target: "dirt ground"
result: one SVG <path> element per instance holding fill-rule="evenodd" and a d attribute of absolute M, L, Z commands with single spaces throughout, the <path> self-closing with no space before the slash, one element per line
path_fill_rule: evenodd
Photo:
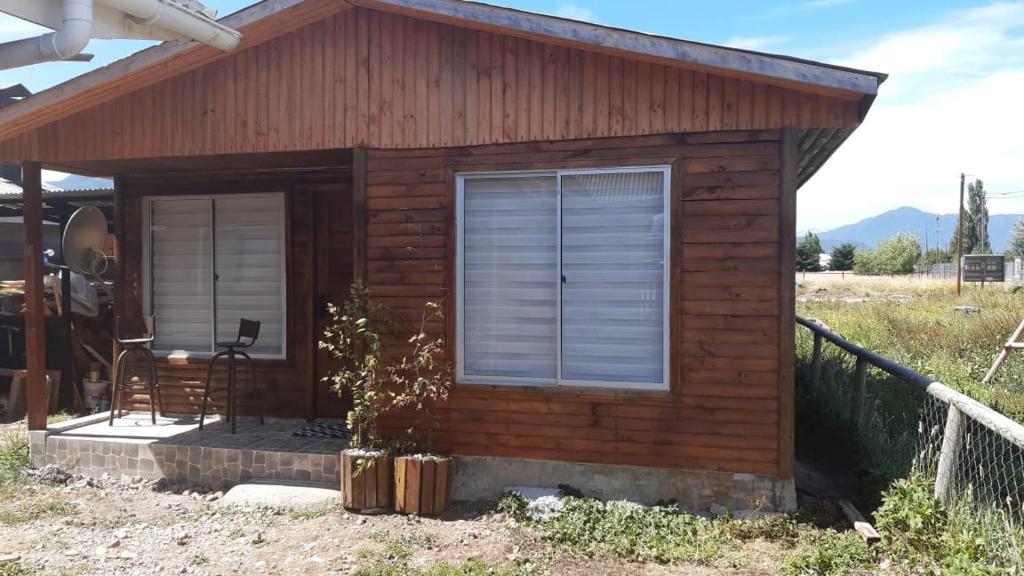
<path fill-rule="evenodd" d="M 0 576 L 44 575 L 48 576 L 189 574 L 198 575 L 258 574 L 285 575 L 353 574 L 362 568 L 382 562 L 401 563 L 420 569 L 439 564 L 456 564 L 474 559 L 496 567 L 527 562 L 543 569 L 539 573 L 572 576 L 607 576 L 627 574 L 719 576 L 718 575 L 773 575 L 788 552 L 777 542 L 753 541 L 731 547 L 713 566 L 639 564 L 608 558 L 590 559 L 567 554 L 540 542 L 490 506 L 453 506 L 442 518 L 421 518 L 396 514 L 362 515 L 347 512 L 336 505 L 305 511 L 246 509 L 222 505 L 220 492 L 195 492 L 186 486 L 171 486 L 138 478 L 92 478 L 32 475 L 20 482 L 0 486 Z M 24 432 L 23 421 L 0 423 L 0 435 Z"/>
<path fill-rule="evenodd" d="M 8 561 L 0 566 L 0 574 L 84 575 L 89 574 L 149 575 L 154 574 L 348 574 L 375 562 L 404 560 L 411 566 L 423 568 L 440 563 L 457 563 L 474 558 L 492 565 L 505 565 L 519 561 L 533 561 L 549 568 L 552 574 L 579 575 L 660 574 L 773 574 L 783 553 L 775 544 L 756 541 L 730 551 L 716 566 L 667 566 L 632 564 L 610 559 L 587 559 L 556 552 L 533 540 L 502 514 L 480 508 L 457 507 L 440 519 L 423 519 L 392 514 L 369 516 L 351 514 L 335 507 L 303 512 L 239 509 L 222 505 L 218 494 L 179 493 L 140 479 L 103 479 L 96 481 L 75 477 L 63 485 L 34 480 L 0 491 L 0 556 Z"/>

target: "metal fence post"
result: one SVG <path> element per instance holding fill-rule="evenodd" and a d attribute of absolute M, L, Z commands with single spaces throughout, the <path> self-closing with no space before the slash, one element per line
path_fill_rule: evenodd
<path fill-rule="evenodd" d="M 949 405 L 937 470 L 934 496 L 945 504 L 950 502 L 961 443 L 961 412 L 952 401 Z"/>
<path fill-rule="evenodd" d="M 821 357 L 823 341 L 823 337 L 815 331 L 813 341 L 813 346 L 810 381 L 810 388 L 815 391 L 818 387 L 821 369 Z"/>
<path fill-rule="evenodd" d="M 853 422 L 859 426 L 862 422 L 866 395 L 866 382 L 868 362 L 858 355 L 856 362 L 853 383 L 851 403 L 851 417 Z"/>

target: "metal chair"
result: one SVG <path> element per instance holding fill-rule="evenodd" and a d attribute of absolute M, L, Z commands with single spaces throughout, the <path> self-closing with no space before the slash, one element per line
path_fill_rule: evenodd
<path fill-rule="evenodd" d="M 138 391 L 141 387 L 126 380 L 127 374 L 128 359 L 132 356 L 141 356 L 149 368 L 148 389 L 152 424 L 156 425 L 156 411 L 159 410 L 161 416 L 164 416 L 155 359 L 148 345 L 155 339 L 155 320 L 153 316 L 144 316 L 143 321 L 143 326 L 136 324 L 127 328 L 133 332 L 130 337 L 125 337 L 123 330 L 123 323 L 120 317 L 115 318 L 115 339 L 123 348 L 116 360 L 115 378 L 112 387 L 110 413 L 108 425 L 112 426 L 115 416 L 122 417 L 122 394 L 125 390 L 132 391 Z"/>
<path fill-rule="evenodd" d="M 255 396 L 260 424 L 264 424 L 262 398 L 256 379 L 255 367 L 250 356 L 239 348 L 248 348 L 255 344 L 259 334 L 261 322 L 243 318 L 240 320 L 237 340 L 229 342 L 218 342 L 217 347 L 227 349 L 216 354 L 210 359 L 204 392 L 200 419 L 199 430 L 203 429 L 204 421 L 211 392 L 227 391 L 226 418 L 231 424 L 231 434 L 236 433 L 237 413 L 235 376 L 236 374 L 236 357 L 240 356 L 246 360 L 249 367 L 254 396 Z M 222 357 L 227 357 L 228 380 L 225 388 L 211 388 L 213 372 L 217 359 Z"/>

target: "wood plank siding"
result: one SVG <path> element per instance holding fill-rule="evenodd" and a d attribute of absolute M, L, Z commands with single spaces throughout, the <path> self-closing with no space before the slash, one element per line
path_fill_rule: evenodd
<path fill-rule="evenodd" d="M 859 122 L 859 102 L 691 70 L 447 25 L 359 7 L 320 15 L 320 19 L 256 45 L 247 41 L 241 49 L 143 87 L 123 86 L 119 96 L 0 143 L 0 160 L 36 160 L 67 166 L 94 160 L 307 150 L 363 146 L 375 148 L 420 148 L 740 129 L 768 129 L 790 126 L 809 128 L 854 128 Z"/>
<path fill-rule="evenodd" d="M 611 391 L 458 384 L 444 409 L 435 444 L 451 453 L 704 469 L 777 475 L 780 471 L 780 436 L 788 429 L 780 420 L 780 353 L 790 349 L 780 345 L 780 269 L 793 265 L 779 249 L 783 204 L 781 189 L 781 131 L 771 130 L 444 149 L 368 150 L 366 167 L 367 239 L 365 257 L 368 284 L 380 299 L 415 321 L 427 300 L 447 300 L 449 323 L 429 328 L 454 343 L 454 175 L 459 172 L 672 164 L 672 198 L 671 381 L 668 393 Z M 410 423 L 403 418 L 391 418 L 387 426 L 396 433 Z"/>

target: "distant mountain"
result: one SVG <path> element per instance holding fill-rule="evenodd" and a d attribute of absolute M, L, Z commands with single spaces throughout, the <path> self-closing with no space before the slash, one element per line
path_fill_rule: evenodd
<path fill-rule="evenodd" d="M 59 181 L 50 182 L 50 184 L 62 190 L 80 190 L 103 189 L 113 189 L 113 184 L 112 180 L 101 178 L 76 175 L 72 174 Z"/>
<path fill-rule="evenodd" d="M 829 252 L 833 247 L 849 241 L 861 248 L 874 248 L 880 241 L 888 239 L 899 233 L 910 233 L 916 236 L 924 248 L 926 230 L 929 248 L 934 247 L 936 243 L 936 214 L 930 213 L 911 207 L 901 207 L 854 223 L 818 233 L 824 251 Z M 1017 220 L 1024 218 L 1024 214 L 991 214 L 989 220 L 989 238 L 994 250 L 1000 252 L 1006 249 L 1012 227 Z M 943 247 L 947 246 L 957 224 L 957 214 L 942 214 L 938 220 L 938 237 Z"/>

